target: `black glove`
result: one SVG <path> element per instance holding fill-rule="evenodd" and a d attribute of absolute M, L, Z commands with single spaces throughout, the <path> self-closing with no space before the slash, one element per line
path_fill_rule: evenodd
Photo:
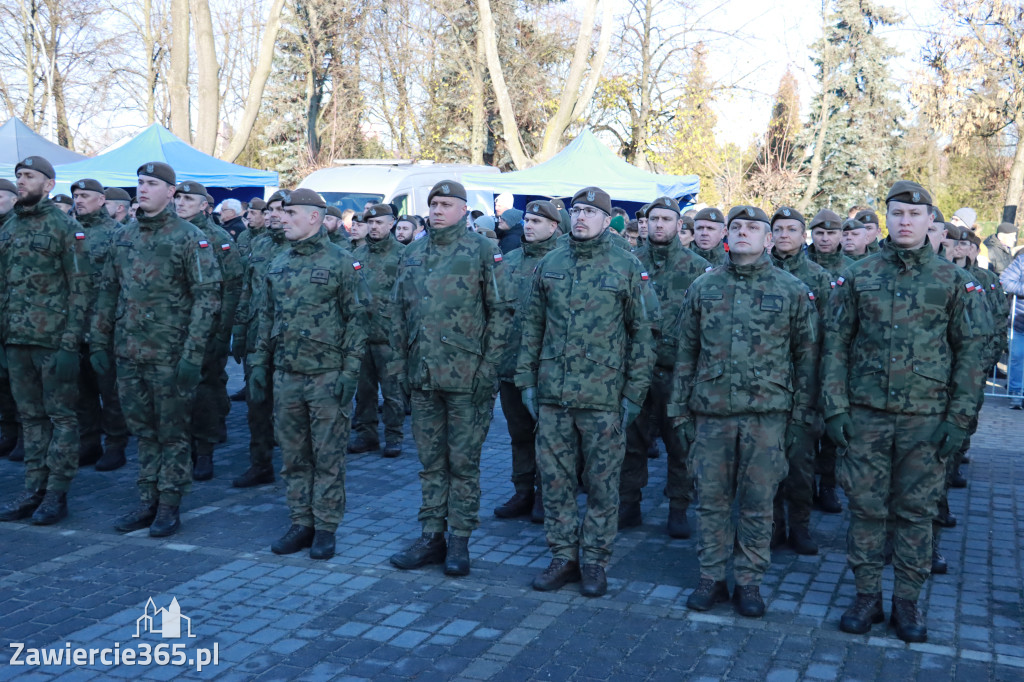
<path fill-rule="evenodd" d="M 111 365 L 111 361 L 109 353 L 103 349 L 99 349 L 93 351 L 90 355 L 90 363 L 94 371 L 99 375 L 105 375 L 110 371 Z"/>
<path fill-rule="evenodd" d="M 826 422 L 826 431 L 830 439 L 839 447 L 846 448 L 849 446 L 849 436 L 853 430 L 853 423 L 849 413 L 839 413 L 829 418 Z"/>
<path fill-rule="evenodd" d="M 628 427 L 639 415 L 642 409 L 642 406 L 637 404 L 627 397 L 623 397 L 621 401 L 622 419 L 621 429 L 624 433 Z"/>
<path fill-rule="evenodd" d="M 523 404 L 535 422 L 538 421 L 538 401 L 535 387 L 529 387 L 522 389 L 521 396 Z"/>
<path fill-rule="evenodd" d="M 267 395 L 268 372 L 266 368 L 262 366 L 256 366 L 251 370 L 248 382 L 249 398 L 254 403 L 262 403 L 266 401 Z"/>
<path fill-rule="evenodd" d="M 808 426 L 800 422 L 792 421 L 787 427 L 785 437 L 785 450 L 787 453 L 794 447 L 806 442 L 807 437 L 809 430 Z"/>
<path fill-rule="evenodd" d="M 175 383 L 179 392 L 183 394 L 191 393 L 199 384 L 201 377 L 201 368 L 200 366 L 190 362 L 185 358 L 181 358 L 177 366 L 175 376 Z"/>

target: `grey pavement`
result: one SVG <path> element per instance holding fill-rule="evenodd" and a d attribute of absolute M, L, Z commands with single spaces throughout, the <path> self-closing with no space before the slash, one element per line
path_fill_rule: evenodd
<path fill-rule="evenodd" d="M 992 399 L 985 407 L 967 468 L 969 488 L 950 492 L 950 505 L 960 525 L 943 533 L 940 547 L 950 562 L 950 573 L 930 580 L 921 598 L 929 628 L 929 643 L 907 646 L 884 624 L 861 637 L 840 633 L 837 621 L 856 590 L 844 557 L 847 515 L 812 514 L 812 531 L 822 549 L 817 557 L 800 557 L 787 550 L 776 552 L 762 588 L 769 609 L 764 619 L 743 619 L 726 603 L 707 613 L 688 612 L 684 601 L 699 577 L 694 540 L 672 540 L 666 535 L 665 456 L 652 460 L 642 526 L 619 534 L 609 572 L 609 594 L 601 599 L 584 599 L 572 585 L 553 593 L 534 592 L 529 581 L 550 561 L 541 527 L 524 520 L 500 521 L 491 512 L 512 493 L 508 439 L 499 405 L 483 450 L 481 526 L 471 539 L 472 574 L 464 579 L 445 578 L 439 565 L 411 573 L 393 569 L 386 559 L 418 535 L 419 468 L 411 435 L 396 461 L 371 453 L 348 457 L 346 516 L 337 533 L 338 556 L 318 563 L 304 554 L 276 557 L 268 547 L 289 526 L 282 483 L 245 490 L 232 489 L 229 481 L 248 466 L 244 403 L 233 403 L 228 442 L 215 452 L 215 480 L 196 484 L 183 504 L 182 531 L 169 539 L 150 539 L 144 530 L 123 536 L 112 530 L 113 519 L 136 504 L 134 446 L 127 467 L 109 474 L 83 468 L 69 495 L 70 517 L 57 526 L 40 528 L 24 522 L 0 524 L 0 634 L 4 647 L 0 679 L 172 678 L 350 680 L 803 680 L 1024 680 L 1022 565 L 1024 554 L 1024 465 L 1020 458 L 1024 413 L 1009 410 L 1004 399 Z M 25 645 L 19 660 L 28 660 L 29 650 L 132 649 L 183 644 L 185 666 L 104 665 L 99 657 L 82 665 L 12 665 L 13 642 Z M 159 610 L 176 598 L 194 637 L 170 638 L 135 630 L 149 598 Z M 14 496 L 22 487 L 22 465 L 0 459 L 0 500 Z M 216 648 L 217 662 L 197 671 L 188 661 Z M 886 610 L 892 585 L 891 569 L 886 569 Z M 231 363 L 232 391 L 241 372 Z"/>

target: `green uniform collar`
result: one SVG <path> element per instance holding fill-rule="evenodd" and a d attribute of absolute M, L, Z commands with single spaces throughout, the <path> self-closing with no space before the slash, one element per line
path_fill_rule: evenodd
<path fill-rule="evenodd" d="M 141 212 L 137 214 L 136 220 L 141 230 L 154 231 L 163 227 L 172 219 L 176 216 L 171 207 L 170 202 L 162 211 L 153 216 L 147 216 Z M 196 216 L 203 215 L 201 213 Z"/>
<path fill-rule="evenodd" d="M 683 248 L 677 237 L 673 237 L 668 243 L 662 244 L 657 243 L 648 239 L 645 243 L 645 247 L 648 251 L 653 261 L 660 265 L 668 262 L 670 258 Z"/>
<path fill-rule="evenodd" d="M 736 264 L 732 261 L 731 257 L 727 259 L 726 263 L 729 270 L 737 274 L 744 275 L 754 275 L 762 272 L 769 268 L 774 267 L 772 260 L 766 249 L 755 262 L 745 265 Z"/>
<path fill-rule="evenodd" d="M 694 241 L 691 245 L 691 249 L 700 256 L 709 261 L 710 263 L 715 264 L 723 260 L 722 256 L 725 254 L 723 242 L 721 242 L 710 250 L 706 250 L 698 247 Z"/>
<path fill-rule="evenodd" d="M 774 246 L 771 251 L 771 259 L 776 266 L 788 272 L 793 272 L 800 268 L 807 257 L 805 251 L 801 248 L 793 255 L 784 257 L 779 255 Z"/>
<path fill-rule="evenodd" d="M 587 240 L 578 240 L 571 233 L 569 237 L 569 247 L 574 256 L 578 258 L 590 258 L 597 252 L 605 248 L 610 240 L 609 231 L 605 230 L 601 234 L 594 238 Z"/>
<path fill-rule="evenodd" d="M 93 212 L 88 214 L 80 215 L 76 216 L 77 221 L 84 227 L 88 228 L 102 225 L 107 222 L 104 216 L 106 209 L 101 206 L 99 210 Z M 109 214 L 105 217 L 109 219 Z"/>
<path fill-rule="evenodd" d="M 56 208 L 55 206 L 49 197 L 44 197 L 33 206 L 24 206 L 15 204 L 13 211 L 17 216 L 29 216 L 46 212 L 52 208 Z"/>
<path fill-rule="evenodd" d="M 366 243 L 368 250 L 372 253 L 385 253 L 391 250 L 397 242 L 393 235 L 389 233 L 385 238 L 378 240 L 374 240 L 368 237 Z"/>
<path fill-rule="evenodd" d="M 208 219 L 204 213 L 200 211 L 189 220 L 188 222 L 195 226 L 201 230 L 205 231 L 208 223 Z"/>
<path fill-rule="evenodd" d="M 927 240 L 922 246 L 916 249 L 902 249 L 895 246 L 890 242 L 883 248 L 879 250 L 881 257 L 894 263 L 902 263 L 905 269 L 918 269 L 932 260 L 937 257 Z"/>
<path fill-rule="evenodd" d="M 540 257 L 546 254 L 558 246 L 557 239 L 557 235 L 553 235 L 545 240 L 537 242 L 528 242 L 523 239 L 521 243 L 524 255 L 528 257 Z"/>
<path fill-rule="evenodd" d="M 428 237 L 432 243 L 439 245 L 448 245 L 454 243 L 461 235 L 467 231 L 467 225 L 465 215 L 457 223 L 443 228 L 428 227 Z"/>
<path fill-rule="evenodd" d="M 328 240 L 326 230 L 322 225 L 317 233 L 306 239 L 300 241 L 290 242 L 291 251 L 298 255 L 308 255 L 323 249 Z"/>
<path fill-rule="evenodd" d="M 273 229 L 267 227 L 267 232 L 270 236 L 274 243 L 280 245 L 286 241 L 283 228 Z"/>

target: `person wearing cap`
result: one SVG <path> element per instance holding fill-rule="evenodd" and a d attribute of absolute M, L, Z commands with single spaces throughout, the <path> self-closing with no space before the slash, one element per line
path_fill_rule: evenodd
<path fill-rule="evenodd" d="M 324 227 L 327 232 L 329 240 L 333 243 L 347 249 L 349 246 L 348 240 L 345 234 L 341 229 L 342 213 L 341 209 L 336 206 L 328 206 L 324 218 Z"/>
<path fill-rule="evenodd" d="M 13 209 L 18 198 L 18 191 L 16 185 L 10 181 L 5 179 L 0 179 L 0 227 L 2 227 L 6 220 L 14 215 Z"/>
<path fill-rule="evenodd" d="M 265 278 L 265 300 L 259 311 L 257 342 L 248 355 L 250 392 L 256 402 L 264 402 L 268 386 L 273 382 L 274 428 L 282 450 L 282 470 L 291 524 L 287 532 L 270 546 L 273 553 L 283 555 L 309 548 L 310 559 L 325 560 L 334 556 L 336 529 L 343 519 L 345 504 L 345 448 L 349 435 L 352 402 L 357 388 L 360 364 L 366 342 L 367 310 L 370 298 L 361 274 L 362 265 L 346 250 L 330 242 L 322 225 L 327 203 L 313 189 L 283 191 L 282 225 L 289 247 L 272 260 Z"/>
<path fill-rule="evenodd" d="M 565 202 L 559 198 L 553 198 L 551 201 L 558 211 L 560 216 L 559 225 L 559 236 L 568 234 L 571 230 L 572 222 L 565 206 Z"/>
<path fill-rule="evenodd" d="M 543 494 L 537 469 L 535 440 L 536 420 L 525 407 L 520 389 L 515 385 L 516 362 L 522 339 L 522 302 L 527 300 L 533 283 L 533 270 L 544 256 L 556 248 L 560 219 L 558 210 L 551 201 L 537 200 L 527 203 L 521 247 L 510 251 L 504 258 L 504 268 L 509 289 L 513 292 L 511 313 L 512 321 L 508 342 L 498 367 L 500 403 L 506 421 L 511 447 L 513 496 L 494 510 L 496 518 L 508 519 L 529 515 L 534 523 L 542 523 L 544 519 Z"/>
<path fill-rule="evenodd" d="M 917 183 L 901 180 L 893 185 L 886 198 L 889 239 L 885 248 L 845 270 L 833 291 L 826 319 L 822 361 L 822 405 L 830 438 L 846 452 L 837 462 L 837 476 L 846 491 L 851 512 L 847 556 L 854 573 L 857 595 L 839 622 L 841 630 L 862 635 L 884 619 L 881 582 L 887 519 L 893 518 L 895 587 L 892 597 L 892 622 L 899 638 L 912 643 L 926 641 L 927 629 L 916 602 L 931 568 L 932 524 L 943 488 L 947 459 L 959 449 L 978 410 L 977 397 L 986 377 L 981 362 L 989 342 L 991 320 L 982 306 L 973 305 L 975 285 L 967 272 L 937 257 L 926 242 L 931 217 L 931 195 Z"/>
<path fill-rule="evenodd" d="M 647 242 L 648 234 L 648 226 L 647 211 L 651 205 L 649 204 L 643 206 L 635 212 L 635 217 L 637 225 L 637 229 L 638 235 L 637 239 L 638 245 L 642 245 Z"/>
<path fill-rule="evenodd" d="M 814 430 L 805 434 L 806 438 L 794 444 L 788 451 L 789 470 L 774 499 L 772 549 L 787 544 L 799 555 L 815 555 L 819 551 L 809 531 L 810 513 L 815 490 L 815 456 L 822 427 L 820 416 L 816 415 Z M 830 273 L 809 258 L 805 250 L 805 218 L 800 212 L 790 206 L 780 206 L 771 217 L 771 228 L 774 245 L 771 250 L 773 264 L 799 279 L 814 295 L 819 321 L 823 318 L 833 281 Z M 822 338 L 818 328 L 817 339 Z"/>
<path fill-rule="evenodd" d="M 836 213 L 827 209 L 821 209 L 811 220 L 808 227 L 811 233 L 812 242 L 806 249 L 808 258 L 829 272 L 833 281 L 837 278 L 842 270 L 856 262 L 845 255 L 842 247 L 843 221 Z"/>
<path fill-rule="evenodd" d="M 686 248 L 692 250 L 692 246 L 695 236 L 694 225 L 694 221 L 692 217 L 688 217 L 684 215 L 681 219 L 681 223 L 678 236 L 680 243 Z"/>
<path fill-rule="evenodd" d="M 524 233 L 523 212 L 513 208 L 509 208 L 500 215 L 494 228 L 495 233 L 498 239 L 499 247 L 504 255 L 512 250 L 520 247 Z"/>
<path fill-rule="evenodd" d="M 418 235 L 422 236 L 426 234 L 422 223 L 422 219 L 417 215 L 403 215 L 398 218 L 394 227 L 394 234 L 398 242 L 405 245 L 411 244 Z"/>
<path fill-rule="evenodd" d="M 380 446 L 378 431 L 378 389 L 383 397 L 382 419 L 384 428 L 385 444 L 382 454 L 386 459 L 401 456 L 402 449 L 405 400 L 401 387 L 387 371 L 387 367 L 394 360 L 388 319 L 382 314 L 394 285 L 405 248 L 390 232 L 396 218 L 390 204 L 374 204 L 366 212 L 368 231 L 366 244 L 355 251 L 354 258 L 365 266 L 365 275 L 374 303 L 369 310 L 369 323 L 366 349 L 362 359 L 352 429 L 354 438 L 348 445 L 348 453 L 355 454 L 377 450 Z"/>
<path fill-rule="evenodd" d="M 61 210 L 67 215 L 73 217 L 74 211 L 74 201 L 69 195 L 63 194 L 55 194 L 52 200 L 56 207 Z"/>
<path fill-rule="evenodd" d="M 120 398 L 130 432 L 138 437 L 138 485 L 140 500 L 137 507 L 117 520 L 115 530 L 129 532 L 148 527 L 152 537 L 173 535 L 180 527 L 179 509 L 183 496 L 190 490 L 192 475 L 190 418 L 196 389 L 200 381 L 205 352 L 216 327 L 221 303 L 221 272 L 209 240 L 201 230 L 176 215 L 173 204 L 177 181 L 173 168 L 162 162 L 147 162 L 137 169 L 139 211 L 135 220 L 116 233 L 113 252 L 105 263 L 92 325 L 90 363 L 99 374 L 107 373 L 115 364 Z"/>
<path fill-rule="evenodd" d="M 758 587 L 771 562 L 772 508 L 776 490 L 787 474 L 787 454 L 813 430 L 816 417 L 814 395 L 819 344 L 815 295 L 800 280 L 774 266 L 767 250 L 771 234 L 770 219 L 763 210 L 748 205 L 731 208 L 726 222 L 730 249 L 725 264 L 696 279 L 685 296 L 669 411 L 683 443 L 688 446 L 696 483 L 698 504 L 700 580 L 686 603 L 689 609 L 704 611 L 729 598 L 726 576 L 727 561 L 732 557 L 735 582 L 733 606 L 741 616 L 761 617 L 766 609 Z M 738 524 L 733 526 L 732 509 L 734 502 L 740 507 Z"/>
<path fill-rule="evenodd" d="M 219 207 L 220 226 L 235 240 L 245 231 L 246 227 L 243 218 L 243 210 L 240 200 L 229 198 L 223 201 Z"/>
<path fill-rule="evenodd" d="M 854 261 L 858 261 L 870 255 L 867 251 L 867 239 L 868 231 L 865 225 L 854 218 L 843 221 L 842 226 L 842 246 L 844 255 Z"/>
<path fill-rule="evenodd" d="M 31 517 L 33 525 L 52 525 L 67 516 L 67 493 L 78 469 L 78 422 L 75 410 L 78 397 L 79 349 L 87 337 L 87 318 L 93 278 L 83 230 L 48 198 L 56 177 L 52 165 L 42 157 L 31 155 L 14 166 L 18 196 L 13 212 L 0 229 L 0 290 L 4 295 L 0 310 L 3 349 L 0 353 L 0 363 L 8 368 L 12 394 L 21 420 L 24 441 L 25 491 L 0 509 L 0 521 L 13 521 Z"/>
<path fill-rule="evenodd" d="M 0 366 L 0 458 L 11 457 L 11 461 L 23 461 L 23 449 L 20 445 L 21 435 L 21 426 L 13 396 L 11 392 L 9 375 L 5 367 Z M 15 184 L 5 179 L 0 179 L 0 230 L 8 219 L 15 215 L 13 209 L 18 197 L 18 192 Z"/>
<path fill-rule="evenodd" d="M 581 595 L 598 598 L 607 592 L 606 570 L 617 530 L 619 477 L 625 452 L 625 430 L 641 412 L 650 381 L 653 360 L 652 317 L 659 312 L 656 296 L 651 295 L 654 308 L 647 306 L 647 276 L 636 257 L 613 244 L 609 226 L 612 209 L 609 194 L 596 187 L 587 187 L 574 194 L 570 214 L 574 222 L 566 243 L 549 253 L 536 265 L 530 297 L 521 310 L 521 337 L 515 379 L 525 406 L 538 423 L 536 442 L 537 464 L 541 477 L 546 536 L 553 555 L 550 565 L 533 580 L 533 588 L 542 591 L 555 590 L 569 582 L 581 581 Z M 582 482 L 587 492 L 587 509 L 581 525 L 576 498 L 577 466 L 582 458 Z"/>
<path fill-rule="evenodd" d="M 98 471 L 112 471 L 126 464 L 125 449 L 130 436 L 117 392 L 116 373 L 113 368 L 104 375 L 96 374 L 89 361 L 90 347 L 87 339 L 80 349 L 79 398 L 77 412 L 79 427 L 79 466 L 95 465 Z M 114 248 L 115 235 L 120 226 L 104 208 L 106 197 L 104 189 L 95 179 L 81 179 L 71 185 L 75 206 L 76 218 L 86 234 L 86 251 L 94 273 L 102 273 L 104 265 Z M 91 319 L 97 293 L 94 288 L 91 292 L 88 320 Z M 106 434 L 105 448 L 101 439 Z"/>
<path fill-rule="evenodd" d="M 998 225 L 995 233 L 985 238 L 983 245 L 987 250 L 988 269 L 995 273 L 997 277 L 1003 272 L 1013 259 L 1013 250 L 1016 245 L 1018 233 L 1016 226 L 1008 222 L 1003 222 Z"/>
<path fill-rule="evenodd" d="M 431 221 L 427 236 L 407 246 L 387 310 L 392 324 L 392 342 L 396 357 L 388 371 L 411 396 L 413 435 L 420 455 L 422 502 L 418 518 L 422 525 L 422 535 L 410 547 L 390 557 L 391 564 L 406 571 L 443 562 L 446 576 L 465 576 L 470 570 L 468 539 L 479 523 L 481 449 L 492 417 L 498 374 L 497 366 L 504 352 L 510 319 L 509 308 L 512 292 L 504 280 L 501 254 L 495 243 L 466 227 L 467 199 L 466 188 L 451 179 L 438 182 L 427 195 Z M 444 532 L 447 526 L 449 535 L 446 543 Z"/>
<path fill-rule="evenodd" d="M 126 224 L 130 218 L 129 213 L 131 202 L 131 196 L 123 189 L 116 187 L 109 187 L 104 190 L 105 202 L 105 207 L 108 214 L 117 224 L 122 225 Z"/>
<path fill-rule="evenodd" d="M 678 232 L 682 224 L 678 203 L 670 197 L 660 197 L 645 207 L 648 223 L 648 242 L 635 253 L 649 279 L 648 286 L 655 292 L 661 313 L 661 322 L 653 327 L 655 358 L 651 383 L 639 417 L 626 429 L 626 448 L 620 476 L 618 529 L 640 526 L 642 519 L 641 509 L 642 491 L 648 480 L 648 452 L 655 439 L 660 436 L 666 448 L 668 476 L 664 492 L 670 502 L 666 530 L 671 537 L 686 539 L 692 534 L 686 514 L 692 500 L 692 475 L 688 472 L 687 449 L 679 439 L 667 414 L 672 388 L 672 378 L 686 291 L 696 278 L 712 268 L 710 263 L 682 245 L 678 238 Z"/>
<path fill-rule="evenodd" d="M 877 214 L 869 208 L 859 210 L 853 218 L 864 224 L 865 233 L 864 238 L 866 255 L 871 255 L 879 251 L 880 222 Z"/>
<path fill-rule="evenodd" d="M 977 214 L 975 210 L 969 207 L 963 207 L 955 211 L 950 221 L 955 225 L 973 232 L 976 228 Z"/>
<path fill-rule="evenodd" d="M 724 264 L 726 260 L 726 250 L 723 244 L 726 234 L 725 216 L 718 208 L 708 207 L 698 211 L 694 218 L 694 240 L 690 248 L 714 266 Z"/>
<path fill-rule="evenodd" d="M 353 252 L 366 243 L 366 237 L 368 229 L 363 212 L 355 212 L 352 217 L 348 230 L 348 237 L 349 243 L 346 248 Z"/>
<path fill-rule="evenodd" d="M 222 427 L 230 406 L 226 391 L 226 365 L 229 354 L 232 330 L 242 286 L 244 264 L 234 241 L 229 233 L 206 217 L 203 209 L 208 205 L 206 189 L 198 182 L 184 181 L 178 185 L 175 194 L 175 205 L 178 216 L 201 230 L 214 252 L 220 272 L 220 309 L 203 359 L 201 379 L 197 387 L 192 406 L 192 442 L 193 480 L 204 481 L 213 478 L 213 451 L 219 440 Z"/>
<path fill-rule="evenodd" d="M 263 234 L 266 225 L 265 214 L 266 202 L 259 198 L 253 198 L 248 203 L 246 214 L 247 228 L 236 238 L 236 245 L 239 256 L 244 261 L 250 256 L 252 241 Z"/>
<path fill-rule="evenodd" d="M 928 232 L 928 240 L 933 252 L 941 257 L 945 258 L 943 251 L 943 244 L 947 240 L 948 234 L 947 224 L 944 220 L 944 217 L 937 207 L 932 206 L 932 222 L 929 227 Z M 957 229 L 954 225 L 954 229 Z"/>
<path fill-rule="evenodd" d="M 247 422 L 250 434 L 249 447 L 249 467 L 231 482 L 233 487 L 244 488 L 273 483 L 275 479 L 272 456 L 275 445 L 273 407 L 273 383 L 269 381 L 259 400 L 255 400 L 248 387 L 252 366 L 247 357 L 248 351 L 256 347 L 259 329 L 258 319 L 266 298 L 265 293 L 266 276 L 273 259 L 289 249 L 280 220 L 283 210 L 283 196 L 279 190 L 268 198 L 264 214 L 266 229 L 253 240 L 243 276 L 242 288 L 232 331 L 231 355 L 243 368 L 246 386 L 244 398 L 247 404 Z M 273 357 L 267 357 L 268 377 L 273 374 Z"/>

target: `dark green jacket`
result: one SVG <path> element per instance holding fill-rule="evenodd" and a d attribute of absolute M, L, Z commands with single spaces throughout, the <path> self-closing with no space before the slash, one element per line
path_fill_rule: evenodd
<path fill-rule="evenodd" d="M 95 306 L 105 262 L 113 251 L 115 235 L 122 225 L 115 221 L 102 206 L 98 211 L 76 217 L 86 234 L 86 252 L 91 263 L 93 272 L 93 283 L 91 289 L 91 297 L 87 319 L 86 338 L 89 335 L 92 319 L 95 313 Z"/>
<path fill-rule="evenodd" d="M 220 307 L 221 274 L 211 245 L 201 230 L 181 219 L 168 207 L 154 217 L 140 216 L 116 232 L 114 251 L 106 262 L 98 296 L 91 343 L 96 348 L 106 348 L 112 331 L 114 351 L 117 356 L 134 362 L 174 366 L 182 356 L 195 365 L 202 365 L 208 341 L 213 331 Z"/>
<path fill-rule="evenodd" d="M 253 242 L 267 231 L 266 227 L 257 228 L 249 227 L 241 233 L 235 241 L 239 255 L 243 262 L 249 257 Z"/>
<path fill-rule="evenodd" d="M 10 217 L 0 229 L 0 312 L 0 331 L 4 345 L 22 344 L 51 349 L 78 350 L 80 344 L 88 338 L 88 317 L 94 286 L 93 267 L 88 255 L 87 235 L 80 225 L 44 197 L 36 205 L 29 207 L 15 206 Z"/>
<path fill-rule="evenodd" d="M 819 346 L 817 313 L 809 290 L 800 280 L 773 266 L 768 254 L 764 252 L 754 264 L 737 266 L 730 260 L 696 280 L 688 290 L 673 381 L 673 390 L 668 409 L 669 416 L 687 416 L 693 414 L 720 416 L 773 413 L 789 413 L 792 419 L 809 425 L 815 422 L 815 394 Z"/>
<path fill-rule="evenodd" d="M 992 323 L 992 331 L 990 336 L 989 353 L 986 367 L 990 367 L 996 363 L 1007 348 L 1008 339 L 1010 307 L 1008 298 L 1003 288 L 998 275 L 992 270 L 981 268 L 974 262 L 967 269 L 977 286 L 976 293 L 983 295 Z"/>
<path fill-rule="evenodd" d="M 855 261 L 844 254 L 840 246 L 832 253 L 827 254 L 818 252 L 814 245 L 812 244 L 806 248 L 807 257 L 830 273 L 833 280 L 841 274 L 843 270 L 852 265 Z"/>
<path fill-rule="evenodd" d="M 705 250 L 698 247 L 695 241 L 690 243 L 690 249 L 699 256 L 708 261 L 711 265 L 716 266 L 724 264 L 727 260 L 727 253 L 725 249 L 724 243 L 720 243 L 710 250 Z"/>
<path fill-rule="evenodd" d="M 213 332 L 214 348 L 226 348 L 229 341 L 241 294 L 244 270 L 244 265 L 237 246 L 229 233 L 215 224 L 201 212 L 189 221 L 203 232 L 215 255 L 221 272 L 221 306 Z M 242 235 L 249 234 L 247 229 Z"/>
<path fill-rule="evenodd" d="M 272 259 L 289 247 L 282 229 L 272 230 L 268 228 L 250 243 L 250 254 L 245 264 L 241 293 L 235 317 L 235 326 L 243 327 L 247 349 L 254 349 L 258 338 L 259 325 L 258 316 L 265 303 L 265 289 L 266 275 Z"/>
<path fill-rule="evenodd" d="M 354 258 L 365 266 L 363 273 L 373 300 L 368 309 L 369 320 L 368 339 L 369 343 L 385 344 L 390 342 L 390 324 L 385 315 L 390 294 L 394 287 L 400 263 L 406 247 L 395 239 L 393 235 L 389 234 L 378 242 L 368 238 L 367 243 L 355 250 Z"/>
<path fill-rule="evenodd" d="M 774 247 L 770 255 L 775 266 L 789 273 L 801 281 L 814 295 L 815 306 L 819 315 L 819 321 L 825 312 L 834 281 L 828 271 L 808 258 L 803 248 L 793 256 L 781 259 Z"/>
<path fill-rule="evenodd" d="M 533 272 L 535 267 L 546 254 L 559 246 L 559 237 L 553 236 L 541 242 L 522 242 L 522 246 L 504 255 L 504 270 L 507 282 L 513 296 L 510 308 L 512 319 L 509 329 L 509 338 L 501 361 L 498 366 L 499 378 L 513 383 L 515 374 L 519 349 L 521 344 L 523 303 L 528 300 L 533 284 Z"/>
<path fill-rule="evenodd" d="M 607 232 L 591 240 L 579 241 L 574 239 L 548 253 L 536 267 L 530 297 L 522 312 L 522 341 L 518 356 L 515 384 L 518 388 L 537 387 L 538 402 L 566 407 L 619 412 L 623 396 L 642 405 L 650 383 L 654 356 L 651 332 L 651 319 L 642 289 L 646 287 L 642 265 L 633 255 L 615 245 Z"/>
<path fill-rule="evenodd" d="M 840 277 L 832 294 L 826 319 L 822 363 L 822 401 L 825 419 L 849 411 L 851 404 L 895 414 L 945 415 L 947 420 L 967 429 L 978 408 L 977 399 L 985 378 L 983 359 L 992 324 L 985 308 L 972 302 L 973 288 L 970 275 L 958 266 L 938 258 L 927 243 L 915 251 L 890 247 L 855 264 Z"/>

